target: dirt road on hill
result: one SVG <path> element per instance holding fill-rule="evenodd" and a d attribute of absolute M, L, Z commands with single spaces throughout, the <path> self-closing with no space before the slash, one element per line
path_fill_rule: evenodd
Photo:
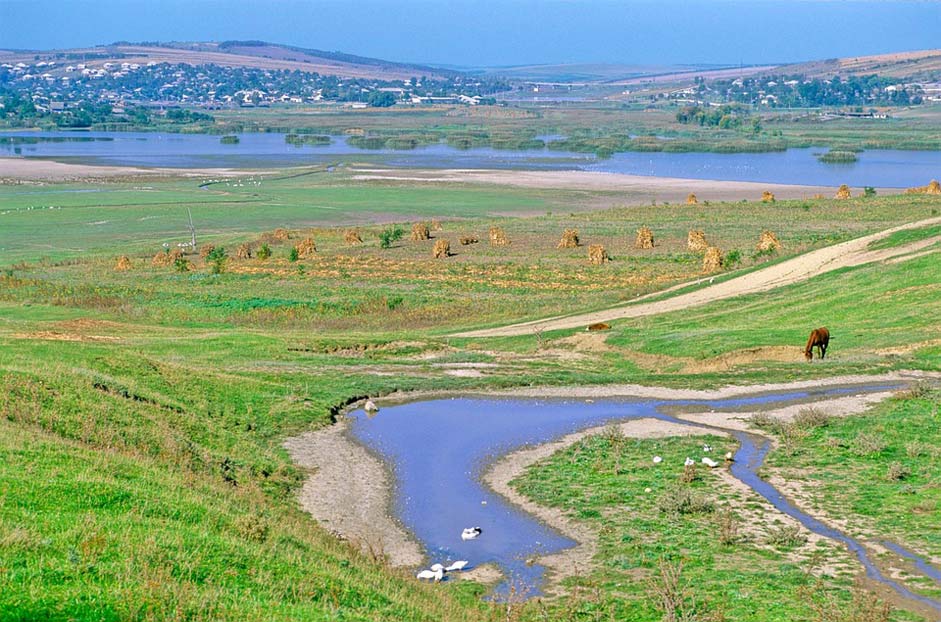
<path fill-rule="evenodd" d="M 458 333 L 454 337 L 500 337 L 524 335 L 536 332 L 580 328 L 592 323 L 647 316 L 690 308 L 716 301 L 766 291 L 804 281 L 838 269 L 880 261 L 904 259 L 904 255 L 921 254 L 930 246 L 941 240 L 938 236 L 896 247 L 874 250 L 869 249 L 869 244 L 899 231 L 941 224 L 941 216 L 903 225 L 806 253 L 765 268 L 693 291 L 661 300 L 646 302 L 642 300 L 661 295 L 665 292 L 657 292 L 638 299 L 629 304 L 595 312 L 533 321 L 495 328 Z M 670 289 L 678 289 L 691 284 L 686 283 Z"/>

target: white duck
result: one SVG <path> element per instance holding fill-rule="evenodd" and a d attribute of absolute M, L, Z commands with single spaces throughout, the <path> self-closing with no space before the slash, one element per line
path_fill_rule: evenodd
<path fill-rule="evenodd" d="M 684 466 L 689 467 L 694 465 L 696 463 L 689 457 L 687 457 L 684 462 Z"/>
<path fill-rule="evenodd" d="M 707 453 L 712 451 L 712 447 L 709 445 L 704 445 L 703 448 L 703 452 L 705 452 Z"/>
<path fill-rule="evenodd" d="M 467 565 L 468 561 L 464 560 L 460 560 L 452 563 L 444 569 L 446 573 L 447 572 L 460 571 L 464 569 Z"/>
<path fill-rule="evenodd" d="M 461 536 L 462 540 L 466 541 L 475 539 L 481 535 L 482 531 L 481 527 L 472 527 L 463 529 Z"/>
<path fill-rule="evenodd" d="M 653 457 L 653 463 L 655 464 L 659 464 L 661 463 L 663 459 L 661 456 L 658 455 Z"/>
<path fill-rule="evenodd" d="M 725 460 L 730 462 L 733 461 L 733 453 L 730 451 L 725 454 Z"/>
<path fill-rule="evenodd" d="M 379 407 L 370 399 L 368 397 L 364 405 L 365 412 L 375 413 L 379 411 Z"/>
<path fill-rule="evenodd" d="M 436 570 L 422 570 L 416 575 L 419 580 L 432 580 L 436 583 L 441 581 L 444 576 L 444 569 L 439 564 L 435 564 L 439 568 Z"/>
<path fill-rule="evenodd" d="M 707 457 L 703 457 L 701 461 L 702 463 L 711 468 L 713 468 L 717 467 L 719 463 Z"/>

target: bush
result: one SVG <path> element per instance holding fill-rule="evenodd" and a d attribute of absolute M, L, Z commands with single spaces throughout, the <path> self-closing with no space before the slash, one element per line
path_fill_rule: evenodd
<path fill-rule="evenodd" d="M 269 532 L 269 526 L 265 520 L 255 515 L 247 514 L 238 517 L 234 523 L 235 530 L 239 535 L 247 540 L 258 542 L 263 542 L 267 540 Z"/>
<path fill-rule="evenodd" d="M 740 250 L 735 249 L 728 252 L 724 259 L 723 263 L 725 267 L 730 268 L 735 266 L 740 263 L 742 258 Z"/>
<path fill-rule="evenodd" d="M 393 243 L 401 239 L 404 234 L 404 229 L 397 225 L 391 225 L 379 233 L 380 247 L 384 249 L 390 248 Z"/>
<path fill-rule="evenodd" d="M 272 253 L 270 246 L 266 243 L 263 243 L 260 247 L 257 252 L 257 257 L 262 260 L 265 260 L 271 257 Z"/>
<path fill-rule="evenodd" d="M 704 514 L 714 512 L 714 505 L 712 501 L 708 499 L 703 495 L 695 493 L 687 487 L 683 486 L 678 486 L 666 490 L 660 498 L 658 502 L 658 507 L 662 513 L 677 515 L 684 514 Z"/>
<path fill-rule="evenodd" d="M 297 248 L 293 246 L 290 250 L 288 258 L 290 262 L 295 262 L 299 260 L 299 252 Z"/>
<path fill-rule="evenodd" d="M 874 434 L 859 432 L 854 440 L 852 445 L 854 453 L 859 456 L 865 456 L 880 453 L 886 448 L 886 443 L 882 438 Z"/>
<path fill-rule="evenodd" d="M 825 427 L 830 424 L 831 416 L 824 412 L 814 407 L 810 407 L 799 410 L 793 421 L 794 425 L 802 429 L 808 430 L 816 428 Z"/>
<path fill-rule="evenodd" d="M 794 548 L 803 544 L 807 541 L 807 537 L 802 531 L 800 525 L 782 525 L 784 526 L 775 527 L 770 530 L 766 539 L 767 543 L 780 548 Z"/>
<path fill-rule="evenodd" d="M 178 272 L 182 273 L 190 271 L 191 266 L 190 262 L 184 256 L 180 256 L 175 259 L 174 264 L 174 269 Z"/>
<path fill-rule="evenodd" d="M 878 194 L 875 188 L 870 186 L 866 186 L 865 188 L 864 186 L 864 198 L 869 198 L 874 197 Z"/>
<path fill-rule="evenodd" d="M 889 465 L 886 475 L 886 479 L 890 481 L 900 481 L 908 478 L 911 474 L 910 469 L 899 462 L 895 461 Z"/>
<path fill-rule="evenodd" d="M 226 264 L 228 257 L 224 248 L 222 247 L 215 247 L 207 254 L 206 259 L 211 265 L 211 274 L 222 274 L 225 270 Z"/>

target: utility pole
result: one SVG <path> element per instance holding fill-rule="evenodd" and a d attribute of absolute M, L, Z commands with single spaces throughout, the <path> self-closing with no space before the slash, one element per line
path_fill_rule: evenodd
<path fill-rule="evenodd" d="M 188 206 L 186 207 L 189 221 L 189 227 L 191 235 L 191 244 L 192 252 L 196 252 L 197 245 L 197 241 L 196 230 L 194 225 L 190 208 Z"/>

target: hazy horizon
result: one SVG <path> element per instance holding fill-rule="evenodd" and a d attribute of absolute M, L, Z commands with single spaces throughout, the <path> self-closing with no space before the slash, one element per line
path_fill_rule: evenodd
<path fill-rule="evenodd" d="M 763 64 L 865 55 L 939 47 L 936 34 L 941 28 L 941 0 L 801 0 L 796 2 L 725 0 L 637 0 L 632 2 L 556 0 L 464 1 L 452 2 L 369 0 L 359 2 L 283 0 L 259 0 L 250 4 L 220 0 L 91 1 L 87 0 L 0 0 L 0 49 L 47 49 L 100 45 L 121 41 L 219 41 L 231 39 L 253 39 L 406 62 L 469 67 L 572 63 L 655 64 Z"/>

